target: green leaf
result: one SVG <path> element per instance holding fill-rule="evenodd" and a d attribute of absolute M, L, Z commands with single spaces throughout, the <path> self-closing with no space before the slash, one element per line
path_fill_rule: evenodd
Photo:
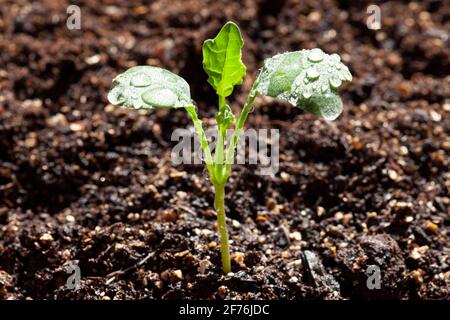
<path fill-rule="evenodd" d="M 310 50 L 304 50 L 279 54 L 271 58 L 265 60 L 263 67 L 255 82 L 254 88 L 258 93 L 288 101 L 293 105 L 328 120 L 334 120 L 342 113 L 342 102 L 337 92 L 338 88 L 342 83 L 342 81 L 352 81 L 352 76 L 348 68 L 340 61 L 340 57 L 336 54 L 328 55 L 318 48 Z"/>
<path fill-rule="evenodd" d="M 190 95 L 190 90 L 189 86 L 185 80 L 171 72 L 161 68 L 149 66 L 137 66 L 131 68 L 119 75 L 113 80 L 114 86 L 108 94 L 108 99 L 111 104 L 138 109 L 142 108 L 146 109 L 161 108 L 178 108 L 193 105 Z"/>
<path fill-rule="evenodd" d="M 222 28 L 217 36 L 213 39 L 206 40 L 203 45 L 203 67 L 209 77 L 208 81 L 214 88 L 219 96 L 225 98 L 231 94 L 235 85 L 241 84 L 243 78 L 246 73 L 246 68 L 241 59 L 241 50 L 244 43 L 238 27 L 234 22 L 227 22 Z"/>

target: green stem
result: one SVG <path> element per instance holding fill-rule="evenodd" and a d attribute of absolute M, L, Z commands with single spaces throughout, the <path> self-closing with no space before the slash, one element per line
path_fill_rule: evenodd
<path fill-rule="evenodd" d="M 231 169 L 231 167 L 234 161 L 234 155 L 237 145 L 241 131 L 244 125 L 250 111 L 253 103 L 258 93 L 257 91 L 253 89 L 258 84 L 255 82 L 251 91 L 237 120 L 236 123 L 232 138 L 231 139 L 230 145 L 227 150 L 226 159 L 226 171 L 225 176 L 229 176 Z"/>
<path fill-rule="evenodd" d="M 215 149 L 214 166 L 214 179 L 215 183 L 220 184 L 225 184 L 227 179 L 224 161 L 224 143 L 225 138 L 220 129 L 217 136 L 217 141 Z"/>
<path fill-rule="evenodd" d="M 217 138 L 214 155 L 214 177 L 215 183 L 220 184 L 225 184 L 227 179 L 226 173 L 225 162 L 225 150 L 226 132 L 227 128 L 223 125 L 225 124 L 218 122 L 218 131 Z M 225 104 L 225 98 L 219 95 L 219 112 L 224 112 Z"/>
<path fill-rule="evenodd" d="M 200 120 L 199 119 L 196 111 L 195 106 L 187 106 L 189 107 L 185 107 L 185 108 L 187 112 L 190 116 L 192 120 L 200 141 L 201 145 L 205 158 L 206 166 L 211 178 L 214 176 L 213 169 L 213 162 L 208 142 L 202 125 L 202 121 Z"/>
<path fill-rule="evenodd" d="M 226 274 L 231 272 L 231 264 L 229 250 L 229 244 L 227 227 L 226 220 L 224 201 L 225 195 L 225 184 L 214 184 L 215 194 L 215 201 L 214 203 L 217 214 L 218 229 L 220 237 L 220 245 L 222 265 L 223 272 Z"/>

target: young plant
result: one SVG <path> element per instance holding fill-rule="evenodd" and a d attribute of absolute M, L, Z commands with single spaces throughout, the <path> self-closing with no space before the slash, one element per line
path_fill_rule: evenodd
<path fill-rule="evenodd" d="M 164 69 L 150 66 L 135 66 L 117 76 L 113 81 L 114 85 L 107 97 L 111 104 L 135 109 L 184 108 L 191 118 L 201 143 L 205 164 L 215 191 L 215 200 L 214 204 L 217 214 L 223 272 L 227 273 L 231 271 L 228 236 L 224 203 L 225 199 L 225 188 L 234 160 L 237 143 L 255 98 L 259 95 L 265 95 L 288 101 L 292 105 L 328 120 L 335 120 L 342 112 L 342 102 L 336 91 L 343 81 L 352 81 L 352 76 L 347 67 L 341 63 L 340 58 L 337 54 L 328 55 L 318 48 L 278 54 L 266 60 L 252 87 L 245 104 L 236 118 L 226 100 L 232 93 L 235 86 L 241 84 L 246 73 L 246 68 L 241 59 L 241 51 L 244 43 L 238 27 L 234 22 L 228 22 L 222 28 L 216 37 L 205 41 L 203 45 L 203 67 L 207 74 L 209 84 L 215 89 L 218 99 L 218 109 L 216 116 L 218 131 L 214 155 L 212 155 L 201 121 L 198 117 L 195 105 L 191 98 L 189 85 L 184 79 Z M 234 124 L 234 130 L 230 142 L 226 146 L 226 132 Z"/>

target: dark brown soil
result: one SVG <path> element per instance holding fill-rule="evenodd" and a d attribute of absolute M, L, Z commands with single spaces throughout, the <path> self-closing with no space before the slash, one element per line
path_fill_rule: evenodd
<path fill-rule="evenodd" d="M 450 299 L 450 172 L 450 109 L 449 52 L 450 10 L 449 1 L 396 1 L 381 3 L 382 27 L 378 32 L 366 28 L 366 6 L 374 1 L 237 1 L 206 0 L 154 1 L 72 1 L 82 8 L 82 29 L 71 31 L 66 28 L 66 1 L 46 1 L 0 0 L 0 299 L 172 299 L 176 298 L 235 299 L 343 299 L 347 298 Z M 239 23 L 246 41 L 244 59 L 250 73 L 230 102 L 238 110 L 263 59 L 279 52 L 319 46 L 327 52 L 338 52 L 351 70 L 355 80 L 342 89 L 345 113 L 332 124 L 271 99 L 258 99 L 247 126 L 280 129 L 280 171 L 273 177 L 257 175 L 253 167 L 237 166 L 228 185 L 227 204 L 233 256 L 233 275 L 221 275 L 212 188 L 201 166 L 171 166 L 170 154 L 172 130 L 191 125 L 183 111 L 146 113 L 115 108 L 107 104 L 106 95 L 114 75 L 137 63 L 164 66 L 186 78 L 203 117 L 213 120 L 215 99 L 201 66 L 201 46 L 204 39 L 212 36 L 229 18 Z M 65 288 L 67 265 L 76 264 L 81 268 L 81 287 L 77 292 Z M 381 268 L 381 289 L 369 290 L 366 284 L 370 265 Z"/>

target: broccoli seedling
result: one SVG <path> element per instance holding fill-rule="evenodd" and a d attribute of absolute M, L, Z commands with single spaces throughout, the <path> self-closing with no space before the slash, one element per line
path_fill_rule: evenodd
<path fill-rule="evenodd" d="M 258 95 L 266 95 L 287 101 L 294 106 L 328 120 L 335 120 L 342 113 L 342 103 L 337 90 L 343 81 L 352 81 L 352 76 L 348 69 L 341 61 L 339 55 L 335 54 L 328 55 L 318 48 L 278 54 L 266 60 L 250 91 L 247 99 L 238 116 L 234 115 L 226 100 L 232 93 L 235 86 L 241 84 L 246 73 L 246 68 L 241 59 L 241 53 L 244 43 L 238 26 L 232 22 L 228 22 L 222 28 L 216 37 L 205 41 L 203 45 L 203 67 L 208 76 L 208 82 L 216 91 L 218 98 L 218 110 L 216 114 L 218 133 L 214 154 L 212 155 L 201 121 L 198 117 L 195 105 L 191 98 L 189 85 L 185 80 L 167 70 L 151 66 L 135 66 L 117 76 L 113 81 L 114 85 L 107 97 L 111 104 L 135 109 L 184 108 L 192 120 L 200 141 L 206 167 L 215 190 L 215 199 L 214 204 L 217 214 L 223 272 L 227 273 L 231 271 L 228 236 L 225 211 L 225 188 L 235 156 L 235 150 L 246 120 L 255 99 Z M 226 147 L 226 130 L 234 125 L 233 136 Z"/>

